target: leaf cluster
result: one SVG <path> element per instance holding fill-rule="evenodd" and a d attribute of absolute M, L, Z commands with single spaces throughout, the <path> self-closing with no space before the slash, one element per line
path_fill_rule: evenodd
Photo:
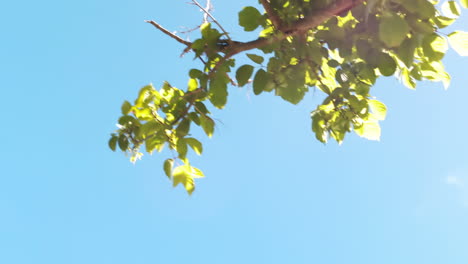
<path fill-rule="evenodd" d="M 379 140 L 381 132 L 379 122 L 385 119 L 387 107 L 369 93 L 379 77 L 394 76 L 410 89 L 415 89 L 418 81 L 426 80 L 440 82 L 447 88 L 450 82 L 450 76 L 445 70 L 442 59 L 450 46 L 462 56 L 468 56 L 468 33 L 462 31 L 444 32 L 461 14 L 461 7 L 468 8 L 468 0 L 438 2 L 434 0 L 279 0 L 259 0 L 265 11 L 253 6 L 244 7 L 238 14 L 239 26 L 248 32 L 260 29 L 258 38 L 248 42 L 235 41 L 226 33 L 213 27 L 216 23 L 207 22 L 201 25 L 199 38 L 189 44 L 187 49 L 193 51 L 196 58 L 203 62 L 201 68 L 189 70 L 189 79 L 186 91 L 173 87 L 166 82 L 159 91 L 150 85 L 143 88 L 134 103 L 124 102 L 118 130 L 112 134 L 109 145 L 113 151 L 118 147 L 123 151 L 130 153 L 133 162 L 141 156 L 139 149 L 144 145 L 147 152 L 161 151 L 166 145 L 175 153 L 174 157 L 166 160 L 163 165 L 166 175 L 172 179 L 174 186 L 182 184 L 190 194 L 194 189 L 194 178 L 203 177 L 203 172 L 191 166 L 187 158 L 187 151 L 190 147 L 197 154 L 202 154 L 202 143 L 190 135 L 191 126 L 199 126 L 210 138 L 214 131 L 214 122 L 206 105 L 209 101 L 214 108 L 222 109 L 228 101 L 228 87 L 232 85 L 240 87 L 251 84 L 254 94 L 273 93 L 291 104 L 300 103 L 310 88 L 317 88 L 325 94 L 325 100 L 311 112 L 311 127 L 317 139 L 324 143 L 331 138 L 341 143 L 348 132 L 353 131 L 362 137 L 372 140 Z M 236 56 L 243 51 L 251 62 L 236 67 Z M 181 164 L 174 168 L 175 163 Z"/>

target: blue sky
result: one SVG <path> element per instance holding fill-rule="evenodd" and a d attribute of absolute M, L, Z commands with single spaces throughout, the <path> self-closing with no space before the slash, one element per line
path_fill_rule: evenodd
<path fill-rule="evenodd" d="M 309 113 L 321 99 L 320 94 L 311 94 L 297 107 L 271 95 L 254 96 L 250 88 L 230 88 L 229 103 L 225 110 L 215 113 L 218 121 L 214 138 L 204 140 L 205 151 L 202 157 L 193 157 L 193 164 L 203 169 L 207 177 L 198 181 L 196 192 L 190 198 L 181 187 L 173 188 L 160 169 L 165 156 L 147 155 L 134 166 L 122 153 L 114 153 L 107 149 L 108 136 L 114 129 L 123 99 L 134 99 L 139 88 L 151 82 L 158 86 L 166 79 L 178 87 L 186 87 L 186 71 L 193 63 L 191 55 L 179 59 L 183 47 L 142 21 L 153 18 L 171 30 L 180 30 L 197 25 L 201 20 L 201 12 L 184 1 L 5 1 L 1 4 L 0 29 L 2 36 L 0 47 L 1 96 L 3 100 L 0 193 L 0 263 L 16 264 L 31 263 L 113 263 L 383 263 L 468 263 L 468 156 L 466 104 L 468 93 L 466 67 L 468 60 L 450 51 L 444 61 L 453 79 L 451 87 L 445 92 L 441 84 L 421 83 L 416 91 L 410 90 L 391 78 L 379 81 L 372 93 L 389 107 L 388 118 L 382 123 L 383 133 L 380 142 L 369 141 L 350 134 L 341 146 L 333 142 L 325 145 L 316 141 L 311 131 Z M 257 1 L 214 1 L 215 14 L 234 38 L 244 40 L 254 36 L 240 34 L 236 16 L 241 7 Z M 468 29 L 468 18 L 466 13 L 454 28 Z"/>

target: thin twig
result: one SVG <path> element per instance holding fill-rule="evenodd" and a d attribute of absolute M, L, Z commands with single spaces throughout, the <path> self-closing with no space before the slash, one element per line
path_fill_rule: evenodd
<path fill-rule="evenodd" d="M 181 43 L 189 47 L 193 44 L 192 43 L 181 38 L 173 33 L 172 33 L 166 29 L 156 22 L 152 20 L 146 20 L 144 21 L 151 24 L 155 27 L 167 35 L 174 39 L 180 43 Z"/>
<path fill-rule="evenodd" d="M 206 2 L 206 6 L 205 9 L 209 12 L 211 12 L 212 7 L 211 2 L 211 0 L 207 0 Z M 205 12 L 203 18 L 203 22 L 206 23 L 208 22 L 208 14 L 209 13 Z"/>
<path fill-rule="evenodd" d="M 281 30 L 282 23 L 280 19 L 275 12 L 271 6 L 271 4 L 269 0 L 260 0 L 260 1 L 266 12 L 269 18 L 273 25 L 277 30 Z"/>
<path fill-rule="evenodd" d="M 202 10 L 206 15 L 210 17 L 213 21 L 223 32 L 230 41 L 231 39 L 228 33 L 227 32 L 216 19 L 212 16 L 210 12 L 200 5 L 196 0 L 192 0 L 192 2 Z"/>

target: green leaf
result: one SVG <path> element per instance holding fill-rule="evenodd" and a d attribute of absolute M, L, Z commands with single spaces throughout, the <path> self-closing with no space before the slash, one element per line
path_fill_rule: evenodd
<path fill-rule="evenodd" d="M 173 169 L 174 160 L 172 159 L 167 159 L 164 161 L 163 168 L 165 173 L 168 178 L 171 178 L 172 176 L 172 167 Z"/>
<path fill-rule="evenodd" d="M 402 68 L 401 71 L 400 79 L 405 86 L 411 89 L 415 89 L 416 88 L 416 84 L 414 79 L 411 75 L 409 70 L 405 68 Z"/>
<path fill-rule="evenodd" d="M 142 138 L 145 138 L 155 133 L 159 130 L 161 129 L 161 124 L 158 122 L 154 120 L 152 120 L 147 122 L 140 127 L 139 134 Z"/>
<path fill-rule="evenodd" d="M 265 59 L 261 56 L 254 54 L 250 54 L 248 53 L 246 54 L 248 58 L 249 58 L 254 62 L 258 64 L 262 64 L 264 60 Z"/>
<path fill-rule="evenodd" d="M 200 102 L 196 102 L 195 105 L 195 109 L 201 114 L 205 115 L 210 113 L 206 107 L 204 103 Z"/>
<path fill-rule="evenodd" d="M 189 119 L 195 123 L 195 124 L 199 126 L 200 124 L 200 119 L 198 114 L 196 113 L 198 112 L 192 112 L 188 114 Z"/>
<path fill-rule="evenodd" d="M 210 118 L 204 115 L 200 116 L 200 122 L 201 126 L 208 137 L 212 137 L 214 130 L 214 121 Z"/>
<path fill-rule="evenodd" d="M 376 122 L 370 121 L 366 121 L 360 126 L 356 128 L 355 127 L 355 132 L 360 136 L 370 140 L 380 140 L 381 130 L 380 125 Z"/>
<path fill-rule="evenodd" d="M 131 102 L 126 101 L 122 104 L 121 109 L 121 111 L 123 115 L 127 115 L 130 111 L 132 106 L 130 103 Z"/>
<path fill-rule="evenodd" d="M 166 142 L 167 141 L 162 138 L 157 136 L 154 136 L 146 138 L 145 143 L 146 152 L 151 153 L 155 150 L 156 150 L 159 152 L 161 152 L 162 151 L 164 147 Z"/>
<path fill-rule="evenodd" d="M 187 144 L 187 143 L 184 138 L 179 138 L 177 142 L 176 149 L 179 154 L 179 158 L 181 159 L 185 159 L 187 154 L 188 149 Z"/>
<path fill-rule="evenodd" d="M 408 68 L 412 66 L 413 65 L 414 57 L 416 46 L 416 39 L 414 38 L 408 38 L 404 40 L 400 46 L 397 51 L 397 55 L 405 64 Z"/>
<path fill-rule="evenodd" d="M 118 141 L 118 137 L 114 135 L 113 134 L 108 143 L 109 148 L 113 151 L 117 150 L 116 149 L 117 141 Z"/>
<path fill-rule="evenodd" d="M 441 29 L 446 27 L 450 25 L 456 21 L 456 19 L 446 17 L 442 16 L 438 16 L 434 18 L 433 17 L 434 22 L 437 26 L 437 27 Z"/>
<path fill-rule="evenodd" d="M 389 55 L 385 53 L 381 53 L 378 59 L 378 67 L 380 72 L 385 76 L 390 76 L 394 74 L 397 66 L 395 60 Z"/>
<path fill-rule="evenodd" d="M 185 138 L 186 143 L 194 150 L 196 154 L 201 155 L 203 151 L 203 148 L 201 142 L 194 138 Z"/>
<path fill-rule="evenodd" d="M 245 31 L 251 31 L 255 30 L 259 25 L 260 27 L 260 20 L 262 16 L 260 12 L 255 8 L 251 6 L 247 6 L 249 7 L 244 7 L 242 11 L 239 12 L 239 25 L 243 27 Z"/>
<path fill-rule="evenodd" d="M 203 39 L 205 39 L 207 43 L 213 43 L 217 41 L 221 35 L 221 33 L 216 29 L 211 28 L 211 23 L 206 22 L 200 26 L 200 28 Z"/>
<path fill-rule="evenodd" d="M 176 132 L 177 136 L 182 137 L 186 136 L 189 133 L 190 127 L 191 122 L 190 119 L 186 118 L 184 118 L 179 124 L 177 128 L 176 127 Z"/>
<path fill-rule="evenodd" d="M 218 76 L 211 80 L 210 83 L 209 92 L 210 98 L 209 98 L 212 104 L 216 107 L 220 109 L 224 108 L 224 107 L 227 102 L 227 98 L 228 94 L 227 89 L 227 84 L 223 79 Z"/>
<path fill-rule="evenodd" d="M 436 61 L 441 60 L 444 56 L 448 48 L 448 44 L 446 39 L 442 37 L 435 33 L 432 34 L 428 35 L 427 34 L 424 38 L 422 42 L 422 49 L 423 47 L 424 54 L 429 60 L 430 61 Z"/>
<path fill-rule="evenodd" d="M 380 22 L 379 27 L 379 36 L 380 40 L 390 47 L 395 47 L 399 46 L 406 37 L 409 32 L 409 27 L 407 23 L 403 18 L 396 14 L 390 13 L 383 16 Z"/>
<path fill-rule="evenodd" d="M 134 117 L 127 115 L 123 115 L 125 116 L 120 117 L 118 121 L 119 124 L 123 126 L 131 125 L 139 123 L 138 122 Z"/>
<path fill-rule="evenodd" d="M 436 15 L 436 10 L 434 4 L 426 0 L 419 0 L 415 1 L 418 3 L 418 8 L 417 12 L 421 19 L 428 19 L 434 17 L 435 13 Z M 411 1 L 405 0 L 406 2 L 410 2 Z"/>
<path fill-rule="evenodd" d="M 197 69 L 191 69 L 189 72 L 189 74 L 190 78 L 197 79 L 201 78 L 203 76 L 203 72 Z"/>
<path fill-rule="evenodd" d="M 121 134 L 118 139 L 118 143 L 119 147 L 122 151 L 127 151 L 129 144 L 128 139 L 125 135 Z"/>
<path fill-rule="evenodd" d="M 406 18 L 408 22 L 412 29 L 414 29 L 416 32 L 424 34 L 430 34 L 434 32 L 434 26 L 431 22 L 427 21 L 421 21 L 417 18 L 413 16 L 410 16 Z"/>
<path fill-rule="evenodd" d="M 236 72 L 236 79 L 238 83 L 238 86 L 242 87 L 243 86 L 247 83 L 248 83 L 249 79 L 251 76 L 253 72 L 253 66 L 247 64 L 238 68 Z"/>
<path fill-rule="evenodd" d="M 451 46 L 459 55 L 464 56 L 468 56 L 468 32 L 458 31 L 454 31 L 448 35 L 448 39 Z"/>
<path fill-rule="evenodd" d="M 378 120 L 384 120 L 386 117 L 387 109 L 385 105 L 381 102 L 377 100 L 374 100 L 370 99 L 372 100 L 367 100 L 367 101 L 372 112 L 374 117 Z"/>
<path fill-rule="evenodd" d="M 263 69 L 259 69 L 255 75 L 253 82 L 253 91 L 255 95 L 259 95 L 263 90 L 264 92 L 268 79 L 268 74 Z"/>

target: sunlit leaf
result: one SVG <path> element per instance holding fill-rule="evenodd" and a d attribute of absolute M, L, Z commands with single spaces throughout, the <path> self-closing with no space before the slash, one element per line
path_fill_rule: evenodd
<path fill-rule="evenodd" d="M 172 173 L 173 185 L 175 187 L 180 184 L 182 184 L 186 190 L 189 195 L 191 195 L 195 189 L 195 184 L 193 178 L 188 170 L 186 165 L 182 165 L 175 168 Z"/>
<path fill-rule="evenodd" d="M 384 120 L 386 117 L 387 109 L 385 105 L 381 102 L 377 100 L 369 100 L 367 101 L 372 112 L 374 117 L 379 120 Z"/>
<path fill-rule="evenodd" d="M 200 122 L 201 126 L 208 137 L 212 137 L 214 130 L 214 121 L 210 118 L 206 116 L 200 116 Z"/>
<path fill-rule="evenodd" d="M 356 128 L 355 127 L 355 132 L 360 136 L 367 139 L 372 140 L 380 140 L 381 133 L 381 129 L 378 123 L 374 122 L 370 121 L 372 122 L 364 122 L 360 127 Z"/>
<path fill-rule="evenodd" d="M 459 31 L 455 31 L 448 35 L 448 39 L 451 46 L 459 55 L 464 56 L 468 56 L 468 32 Z"/>
<path fill-rule="evenodd" d="M 468 0 L 460 0 L 461 4 L 464 8 L 468 8 Z"/>
<path fill-rule="evenodd" d="M 203 151 L 202 143 L 196 139 L 194 138 L 185 138 L 186 143 L 194 150 L 196 154 L 201 155 Z"/>
<path fill-rule="evenodd" d="M 199 85 L 198 84 L 198 80 L 193 78 L 190 78 L 188 82 L 188 91 L 192 91 L 197 89 Z"/>
<path fill-rule="evenodd" d="M 448 17 L 453 18 L 458 18 L 456 17 L 460 16 L 460 8 L 457 2 L 450 0 L 452 1 L 447 1 L 442 4 L 441 9 L 443 14 Z"/>

